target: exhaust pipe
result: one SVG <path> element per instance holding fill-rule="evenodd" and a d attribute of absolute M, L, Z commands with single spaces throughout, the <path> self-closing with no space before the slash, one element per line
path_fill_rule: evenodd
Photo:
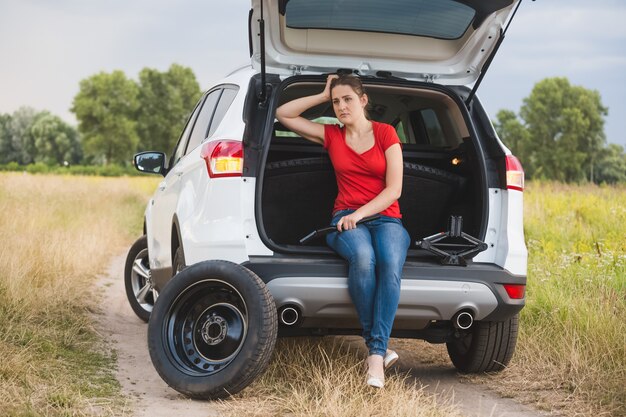
<path fill-rule="evenodd" d="M 297 307 L 291 306 L 286 306 L 281 309 L 279 316 L 279 319 L 281 323 L 287 326 L 291 326 L 296 324 L 299 320 L 300 314 Z"/>
<path fill-rule="evenodd" d="M 469 329 L 473 325 L 474 318 L 472 313 L 467 311 L 461 311 L 454 316 L 452 321 L 455 328 L 463 330 Z"/>

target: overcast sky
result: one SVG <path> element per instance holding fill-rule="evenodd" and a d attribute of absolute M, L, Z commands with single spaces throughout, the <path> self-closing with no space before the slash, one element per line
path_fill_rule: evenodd
<path fill-rule="evenodd" d="M 21 106 L 31 106 L 38 110 L 49 110 L 75 125 L 75 119 L 69 110 L 80 80 L 99 72 L 120 69 L 135 80 L 141 68 L 150 67 L 165 70 L 174 62 L 193 68 L 203 90 L 237 66 L 249 62 L 247 32 L 248 0 L 0 0 L 0 113 L 11 113 Z M 524 0 L 515 20 L 479 91 L 482 101 L 493 117 L 501 107 L 517 111 L 535 83 L 545 77 L 566 76 L 574 84 L 599 91 L 604 105 L 610 108 L 605 127 L 608 141 L 626 146 L 626 0 Z"/>

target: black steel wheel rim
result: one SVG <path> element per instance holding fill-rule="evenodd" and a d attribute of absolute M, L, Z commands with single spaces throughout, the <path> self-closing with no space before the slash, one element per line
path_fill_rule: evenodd
<path fill-rule="evenodd" d="M 219 280 L 206 280 L 197 283 L 183 291 L 174 302 L 164 322 L 165 341 L 168 353 L 174 365 L 187 374 L 194 376 L 205 376 L 213 374 L 225 368 L 237 355 L 241 349 L 246 338 L 248 322 L 247 308 L 239 292 L 231 285 Z"/>

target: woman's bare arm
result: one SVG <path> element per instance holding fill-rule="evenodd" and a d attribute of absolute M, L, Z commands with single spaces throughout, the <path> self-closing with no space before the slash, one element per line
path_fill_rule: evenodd
<path fill-rule="evenodd" d="M 330 101 L 330 82 L 338 75 L 328 75 L 327 82 L 323 92 L 315 95 L 307 96 L 296 99 L 282 105 L 277 109 L 276 114 L 277 119 L 286 127 L 307 139 L 319 144 L 324 144 L 324 127 L 322 124 L 313 122 L 301 116 L 304 111 L 317 105 Z"/>

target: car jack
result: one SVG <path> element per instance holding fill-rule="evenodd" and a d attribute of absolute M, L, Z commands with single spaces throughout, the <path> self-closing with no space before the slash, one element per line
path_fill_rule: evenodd
<path fill-rule="evenodd" d="M 440 257 L 443 265 L 467 266 L 468 262 L 479 253 L 487 249 L 488 245 L 484 242 L 463 232 L 462 227 L 463 221 L 461 216 L 450 216 L 449 231 L 435 234 L 416 242 L 417 247 L 431 252 Z"/>

